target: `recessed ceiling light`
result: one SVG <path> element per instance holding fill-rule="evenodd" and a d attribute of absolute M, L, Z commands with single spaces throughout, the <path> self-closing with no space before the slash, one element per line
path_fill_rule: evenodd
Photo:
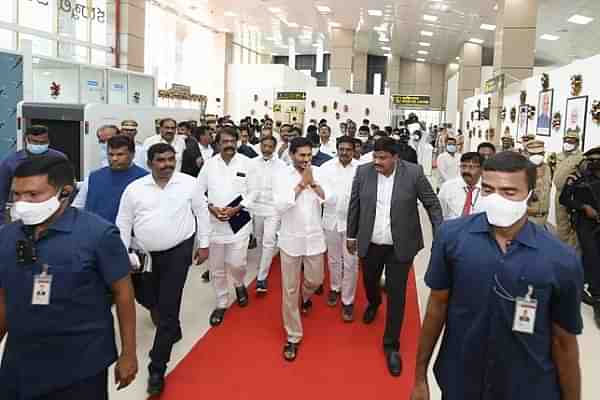
<path fill-rule="evenodd" d="M 314 47 L 318 47 L 316 48 L 320 47 L 320 44 L 318 43 L 313 43 L 312 46 Z"/>
<path fill-rule="evenodd" d="M 332 27 L 341 27 L 341 24 L 337 22 L 329 22 L 329 26 Z"/>
<path fill-rule="evenodd" d="M 227 17 L 236 17 L 237 15 L 237 14 L 231 11 L 226 11 L 225 13 L 224 11 L 224 16 Z"/>
<path fill-rule="evenodd" d="M 391 48 L 387 46 L 382 46 L 381 49 L 385 51 L 391 51 Z"/>
<path fill-rule="evenodd" d="M 433 36 L 433 32 L 423 30 L 422 32 L 421 30 L 421 35 L 424 36 L 429 36 L 429 37 Z"/>
<path fill-rule="evenodd" d="M 293 28 L 298 28 L 299 26 L 298 24 L 293 22 L 289 22 L 287 25 L 288 27 Z"/>
<path fill-rule="evenodd" d="M 390 58 L 394 55 L 391 53 L 386 53 L 383 55 L 389 58 Z"/>
<path fill-rule="evenodd" d="M 331 9 L 327 6 L 321 6 L 317 5 L 316 8 L 320 13 L 330 13 L 331 11 Z"/>
<path fill-rule="evenodd" d="M 577 24 L 584 25 L 588 24 L 593 21 L 593 18 L 575 14 L 570 19 L 569 17 L 568 22 L 569 22 Z"/>
<path fill-rule="evenodd" d="M 469 41 L 470 42 L 477 44 L 481 44 L 484 43 L 484 40 L 476 38 L 470 38 Z"/>
<path fill-rule="evenodd" d="M 419 42 L 419 45 L 423 47 L 430 47 L 431 45 L 430 43 L 426 42 Z"/>
<path fill-rule="evenodd" d="M 458 56 L 457 55 L 456 60 L 460 60 L 460 57 Z"/>
<path fill-rule="evenodd" d="M 429 54 L 429 52 L 424 50 L 420 50 L 416 53 L 423 55 L 425 55 Z"/>
<path fill-rule="evenodd" d="M 427 60 L 423 58 L 417 58 L 416 61 L 420 62 L 424 62 Z"/>
<path fill-rule="evenodd" d="M 280 8 L 274 7 L 269 7 L 268 10 L 272 13 L 280 13 L 282 10 Z"/>
<path fill-rule="evenodd" d="M 376 30 L 374 31 L 381 32 L 387 32 L 387 29 L 383 26 L 378 26 L 372 29 Z"/>
<path fill-rule="evenodd" d="M 369 10 L 368 11 L 368 15 L 373 16 L 383 16 L 383 12 L 381 10 L 371 9 Z"/>
<path fill-rule="evenodd" d="M 438 17 L 436 16 L 429 15 L 425 14 L 423 17 L 424 20 L 430 22 L 436 22 L 438 19 Z"/>
<path fill-rule="evenodd" d="M 497 3 L 496 3 L 493 9 L 494 11 L 498 11 L 499 7 Z"/>
<path fill-rule="evenodd" d="M 488 24 L 481 24 L 480 29 L 485 30 L 494 31 L 496 29 L 496 25 Z"/>
<path fill-rule="evenodd" d="M 544 34 L 540 36 L 540 39 L 545 40 L 551 41 L 555 41 L 559 39 L 561 37 L 549 34 Z"/>
<path fill-rule="evenodd" d="M 389 43 L 389 39 L 386 37 L 380 37 L 378 40 L 381 42 L 387 43 L 388 41 Z"/>

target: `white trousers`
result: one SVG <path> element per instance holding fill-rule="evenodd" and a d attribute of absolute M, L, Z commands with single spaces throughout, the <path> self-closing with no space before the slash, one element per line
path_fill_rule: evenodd
<path fill-rule="evenodd" d="M 358 257 L 349 253 L 346 246 L 346 234 L 343 232 L 329 231 L 325 231 L 327 246 L 328 264 L 330 275 L 330 287 L 332 291 L 341 292 L 341 297 L 343 305 L 353 305 L 357 287 L 358 271 Z"/>
<path fill-rule="evenodd" d="M 278 216 L 270 216 L 266 217 L 262 216 L 254 216 L 254 234 L 256 238 L 258 247 L 261 248 L 261 256 L 258 269 L 257 280 L 266 280 L 268 277 L 273 258 L 277 251 L 277 233 L 279 229 L 281 218 Z"/>
<path fill-rule="evenodd" d="M 229 298 L 228 273 L 230 273 L 233 281 L 234 287 L 240 287 L 244 285 L 244 280 L 246 275 L 247 253 L 249 237 L 233 243 L 223 244 L 211 243 L 209 247 L 209 259 L 210 277 L 217 296 L 217 308 L 227 308 L 230 302 Z"/>
<path fill-rule="evenodd" d="M 300 286 L 302 274 L 302 265 L 304 268 L 304 279 L 302 285 L 302 301 L 306 301 L 310 299 L 323 281 L 323 254 L 308 256 L 291 256 L 280 250 L 282 277 L 282 307 L 283 321 L 289 342 L 298 343 L 302 340 L 303 334 L 303 330 L 299 306 L 300 298 Z"/>

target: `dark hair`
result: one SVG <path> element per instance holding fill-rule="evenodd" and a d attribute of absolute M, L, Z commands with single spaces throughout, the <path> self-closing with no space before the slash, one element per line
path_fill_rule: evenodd
<path fill-rule="evenodd" d="M 183 121 L 178 124 L 177 125 L 178 128 L 184 128 L 192 130 L 192 125 L 187 121 Z"/>
<path fill-rule="evenodd" d="M 353 143 L 356 147 L 357 144 L 361 146 L 362 148 L 363 142 L 360 140 L 362 139 L 356 138 L 352 138 L 353 142 Z"/>
<path fill-rule="evenodd" d="M 291 141 L 290 146 L 290 154 L 295 154 L 299 148 L 304 147 L 310 147 L 312 150 L 312 144 L 309 140 L 308 138 L 300 137 L 296 137 Z"/>
<path fill-rule="evenodd" d="M 177 125 L 177 122 L 172 118 L 168 117 L 160 120 L 159 125 L 161 127 L 163 127 L 165 123 L 170 121 Z"/>
<path fill-rule="evenodd" d="M 203 125 L 201 126 L 200 126 L 192 128 L 191 134 L 197 139 L 200 137 L 208 134 L 208 127 L 204 125 Z"/>
<path fill-rule="evenodd" d="M 249 129 L 248 125 L 244 124 L 242 124 L 239 126 L 239 130 L 241 134 L 241 131 L 245 131 L 249 133 L 250 133 L 250 129 Z"/>
<path fill-rule="evenodd" d="M 312 125 L 310 125 L 309 127 L 308 125 L 307 132 L 307 136 L 313 132 L 316 133 L 318 132 L 318 128 L 316 126 Z"/>
<path fill-rule="evenodd" d="M 460 162 L 474 162 L 480 164 L 478 165 L 483 165 L 484 159 L 478 152 L 466 152 L 468 153 L 464 153 L 461 157 Z"/>
<path fill-rule="evenodd" d="M 370 125 L 370 123 L 369 119 L 363 119 L 362 123 L 364 124 L 362 125 Z"/>
<path fill-rule="evenodd" d="M 306 138 L 312 146 L 318 146 L 320 143 L 320 138 L 319 134 L 315 131 L 314 131 L 307 133 L 307 134 Z"/>
<path fill-rule="evenodd" d="M 329 133 L 331 133 L 331 129 L 328 125 L 324 124 L 319 126 L 319 130 L 323 128 L 326 128 L 327 129 Z"/>
<path fill-rule="evenodd" d="M 348 136 L 345 135 L 338 138 L 337 137 L 336 144 L 336 148 L 340 149 L 339 148 L 340 144 L 344 143 L 351 144 L 353 147 L 354 145 L 354 138 L 352 138 L 349 136 Z"/>
<path fill-rule="evenodd" d="M 220 144 L 222 134 L 223 135 L 228 135 L 234 137 L 236 141 L 239 139 L 239 134 L 237 130 L 235 128 L 231 127 L 223 127 L 218 130 L 215 141 Z"/>
<path fill-rule="evenodd" d="M 293 128 L 289 131 L 292 132 L 296 132 L 296 133 L 300 138 L 302 135 L 302 130 L 300 128 L 296 127 L 291 127 Z"/>
<path fill-rule="evenodd" d="M 115 130 L 117 135 L 120 134 L 120 130 L 119 127 L 113 124 L 105 124 L 107 125 L 102 125 L 101 127 L 97 129 L 97 132 L 99 132 L 106 129 L 113 129 Z"/>
<path fill-rule="evenodd" d="M 123 135 L 116 135 L 107 140 L 107 144 L 108 148 L 117 149 L 121 148 L 126 147 L 130 153 L 135 153 L 135 145 L 133 141 L 129 136 Z"/>
<path fill-rule="evenodd" d="M 42 125 L 33 125 L 26 130 L 26 135 L 38 136 L 40 135 L 49 134 L 48 129 L 46 126 Z"/>
<path fill-rule="evenodd" d="M 385 128 L 384 126 L 384 131 L 385 131 L 389 134 L 391 134 L 393 132 L 393 128 L 390 126 L 386 126 Z"/>
<path fill-rule="evenodd" d="M 389 153 L 393 155 L 396 155 L 398 150 L 397 149 L 397 145 L 395 140 L 389 137 L 385 136 L 376 140 L 374 146 L 374 152 L 380 151 L 384 151 Z"/>
<path fill-rule="evenodd" d="M 523 171 L 526 173 L 527 181 L 529 190 L 533 190 L 536 186 L 537 174 L 537 167 L 524 156 L 515 152 L 509 151 L 503 151 L 491 157 L 484 162 L 483 166 L 483 170 L 486 171 L 500 172 L 513 173 Z"/>
<path fill-rule="evenodd" d="M 365 125 L 361 125 L 363 126 L 360 126 L 358 130 L 361 131 L 365 131 L 370 132 L 370 130 L 369 126 Z"/>
<path fill-rule="evenodd" d="M 287 129 L 289 129 L 291 131 L 293 128 L 293 126 L 289 124 L 283 124 L 282 126 L 281 124 L 280 130 Z"/>
<path fill-rule="evenodd" d="M 172 153 L 176 154 L 176 151 L 173 146 L 170 145 L 166 143 L 158 143 L 153 145 L 148 149 L 147 154 L 147 159 L 150 163 L 151 162 L 153 161 L 156 154 L 160 154 L 168 152 L 172 152 Z"/>
<path fill-rule="evenodd" d="M 47 176 L 48 183 L 55 188 L 59 189 L 65 186 L 75 186 L 75 173 L 72 164 L 64 157 L 53 155 L 43 155 L 45 156 L 32 157 L 25 160 L 17 167 L 14 174 L 15 178 L 23 178 L 37 176 Z"/>
<path fill-rule="evenodd" d="M 387 132 L 378 130 L 379 131 L 373 132 L 373 136 L 387 137 L 389 136 Z"/>
<path fill-rule="evenodd" d="M 277 139 L 273 136 L 265 136 L 261 138 L 260 141 L 261 145 L 264 141 L 272 141 L 275 147 L 277 146 Z"/>
<path fill-rule="evenodd" d="M 488 142 L 483 142 L 479 144 L 477 148 L 477 152 L 478 152 L 483 148 L 488 148 L 492 149 L 493 152 L 496 153 L 496 149 L 494 145 L 492 143 Z"/>

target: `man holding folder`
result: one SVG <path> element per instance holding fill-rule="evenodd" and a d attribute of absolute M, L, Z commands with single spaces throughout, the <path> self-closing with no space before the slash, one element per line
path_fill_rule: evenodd
<path fill-rule="evenodd" d="M 216 292 L 217 304 L 210 317 L 210 326 L 217 326 L 221 324 L 229 304 L 228 279 L 228 270 L 231 274 L 235 289 L 238 306 L 245 307 L 248 303 L 248 294 L 244 281 L 246 275 L 247 249 L 251 230 L 250 217 L 245 207 L 249 205 L 248 192 L 248 158 L 237 152 L 238 133 L 235 128 L 227 127 L 219 130 L 216 139 L 220 149 L 219 154 L 207 160 L 198 177 L 198 193 L 207 193 L 210 216 L 210 245 L 209 266 L 212 282 Z"/>

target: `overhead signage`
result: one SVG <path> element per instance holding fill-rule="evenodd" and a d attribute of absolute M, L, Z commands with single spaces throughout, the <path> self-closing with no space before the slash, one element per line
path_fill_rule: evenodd
<path fill-rule="evenodd" d="M 489 94 L 497 92 L 499 88 L 503 86 L 504 84 L 504 75 L 502 74 L 488 80 L 484 83 L 484 85 L 483 90 L 485 94 Z"/>
<path fill-rule="evenodd" d="M 427 107 L 431 105 L 431 97 L 428 95 L 392 95 L 392 103 L 395 105 L 405 107 Z"/>
<path fill-rule="evenodd" d="M 106 11 L 102 8 L 89 5 L 92 2 L 87 1 L 86 4 L 82 4 L 78 3 L 74 0 L 58 0 L 58 8 L 61 12 L 69 14 L 72 19 L 77 20 L 83 19 L 104 24 L 106 21 Z M 29 2 L 48 7 L 51 0 L 28 0 Z"/>
<path fill-rule="evenodd" d="M 277 100 L 298 101 L 302 101 L 306 100 L 306 92 L 277 92 Z"/>
<path fill-rule="evenodd" d="M 172 84 L 170 89 L 166 90 L 158 90 L 158 97 L 161 98 L 173 99 L 182 100 L 187 100 L 195 102 L 203 102 L 207 100 L 206 96 L 199 95 L 191 93 L 191 87 L 186 85 L 176 84 Z"/>

